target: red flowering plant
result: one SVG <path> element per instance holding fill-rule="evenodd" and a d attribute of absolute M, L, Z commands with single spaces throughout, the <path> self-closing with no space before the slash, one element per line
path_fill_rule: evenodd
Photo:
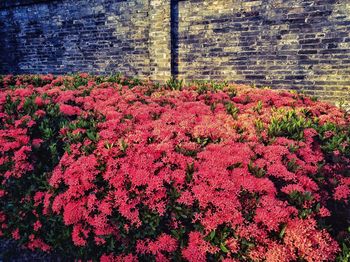
<path fill-rule="evenodd" d="M 27 248 L 57 253 L 62 257 L 86 260 L 119 261 L 316 261 L 347 260 L 349 253 L 350 142 L 349 116 L 336 107 L 296 94 L 229 84 L 197 83 L 184 88 L 181 82 L 171 81 L 163 86 L 117 76 L 92 76 L 81 74 L 69 76 L 5 76 L 1 78 L 0 107 L 0 235 L 5 238 L 14 238 Z"/>

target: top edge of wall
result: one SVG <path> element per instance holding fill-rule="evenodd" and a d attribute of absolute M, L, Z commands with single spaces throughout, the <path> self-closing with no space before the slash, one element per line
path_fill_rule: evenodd
<path fill-rule="evenodd" d="M 35 4 L 49 2 L 53 2 L 57 0 L 3 0 L 1 1 L 0 2 L 0 10 L 4 9 L 8 9 L 16 7 L 23 6 L 31 5 Z"/>

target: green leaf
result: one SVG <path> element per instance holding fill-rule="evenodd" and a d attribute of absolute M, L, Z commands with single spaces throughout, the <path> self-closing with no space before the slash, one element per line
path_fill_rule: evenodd
<path fill-rule="evenodd" d="M 223 243 L 221 241 L 220 246 L 220 248 L 223 252 L 228 253 L 229 251 Z"/>
<path fill-rule="evenodd" d="M 209 238 L 211 240 L 215 237 L 216 231 L 214 230 L 210 233 Z"/>
<path fill-rule="evenodd" d="M 286 227 L 286 225 L 284 225 L 279 235 L 280 238 L 284 238 L 283 237 L 285 233 Z"/>

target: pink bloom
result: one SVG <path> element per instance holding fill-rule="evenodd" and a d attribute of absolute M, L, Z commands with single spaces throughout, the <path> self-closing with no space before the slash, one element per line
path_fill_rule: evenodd
<path fill-rule="evenodd" d="M 18 227 L 17 229 L 12 232 L 12 238 L 16 240 L 19 240 L 20 239 L 20 235 Z"/>
<path fill-rule="evenodd" d="M 330 211 L 326 208 L 325 207 L 321 207 L 319 211 L 319 215 L 322 217 L 327 217 L 331 216 L 331 215 Z"/>
<path fill-rule="evenodd" d="M 40 146 L 43 141 L 42 139 L 33 139 L 32 144 L 33 147 L 35 148 L 39 148 Z"/>
<path fill-rule="evenodd" d="M 47 252 L 51 251 L 51 247 L 42 241 L 41 239 L 37 238 L 32 234 L 29 237 L 30 241 L 27 245 L 27 247 L 31 250 L 35 250 L 37 248 L 45 252 Z"/>
<path fill-rule="evenodd" d="M 65 104 L 61 104 L 60 106 L 60 110 L 62 114 L 69 116 L 79 115 L 81 111 L 79 107 L 67 105 Z"/>
<path fill-rule="evenodd" d="M 34 99 L 36 100 L 34 101 L 36 105 L 38 105 L 40 107 L 44 105 L 44 99 L 43 101 L 42 97 L 38 96 Z"/>
<path fill-rule="evenodd" d="M 204 239 L 202 235 L 198 232 L 191 232 L 189 235 L 189 240 L 188 247 L 182 249 L 182 254 L 184 258 L 191 262 L 197 262 L 206 261 L 206 256 L 207 252 L 212 253 L 214 253 L 217 249 L 212 246 L 207 242 Z"/>
<path fill-rule="evenodd" d="M 230 250 L 232 253 L 237 253 L 239 250 L 239 245 L 238 240 L 234 238 L 231 238 L 227 240 L 226 241 L 225 243 L 226 245 Z"/>
<path fill-rule="evenodd" d="M 37 110 L 35 113 L 36 116 L 38 117 L 42 117 L 46 115 L 46 112 L 42 110 Z"/>
<path fill-rule="evenodd" d="M 298 255 L 308 261 L 326 261 L 333 260 L 336 254 L 339 250 L 339 247 L 336 241 L 332 239 L 330 235 L 324 230 L 320 231 L 316 229 L 316 221 L 311 219 L 304 220 L 300 219 L 295 219 L 288 222 L 285 232 L 284 242 L 288 248 L 296 251 Z"/>
<path fill-rule="evenodd" d="M 6 191 L 1 189 L 0 192 L 0 198 L 6 195 Z"/>
<path fill-rule="evenodd" d="M 75 245 L 78 246 L 85 246 L 87 242 L 86 241 L 87 238 L 89 233 L 89 230 L 84 229 L 82 225 L 81 224 L 77 224 L 73 226 L 72 237 L 72 239 Z"/>
<path fill-rule="evenodd" d="M 334 197 L 335 200 L 348 200 L 348 199 L 350 195 L 350 190 L 348 185 L 339 185 L 339 186 L 335 188 Z"/>
<path fill-rule="evenodd" d="M 33 226 L 34 231 L 38 231 L 42 226 L 41 222 L 39 220 L 35 222 Z"/>
<path fill-rule="evenodd" d="M 86 213 L 86 209 L 84 207 L 84 203 L 80 201 L 78 202 L 70 202 L 64 207 L 64 211 L 63 216 L 65 224 L 68 225 L 74 224 L 78 222 L 84 218 Z"/>

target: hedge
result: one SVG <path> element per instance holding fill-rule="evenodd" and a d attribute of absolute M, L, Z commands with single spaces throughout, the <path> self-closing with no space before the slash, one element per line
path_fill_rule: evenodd
<path fill-rule="evenodd" d="M 4 76 L 0 78 L 0 236 L 5 239 L 13 238 L 26 248 L 56 253 L 65 260 L 122 261 L 345 261 L 349 258 L 350 184 L 350 116 L 337 107 L 299 94 L 221 83 L 196 82 L 185 87 L 178 81 L 169 81 L 166 86 L 117 76 L 92 76 L 85 74 L 64 76 L 40 75 Z"/>

